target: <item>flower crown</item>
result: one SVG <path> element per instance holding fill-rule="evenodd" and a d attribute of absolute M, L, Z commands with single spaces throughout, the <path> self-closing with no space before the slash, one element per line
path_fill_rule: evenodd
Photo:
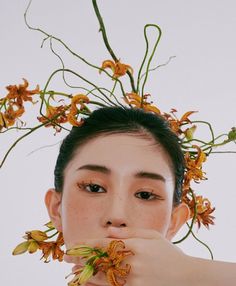
<path fill-rule="evenodd" d="M 232 142 L 236 142 L 236 128 L 234 127 L 225 134 L 215 136 L 211 123 L 200 120 L 192 120 L 192 115 L 197 111 L 187 111 L 181 116 L 177 116 L 177 110 L 173 109 L 169 112 L 164 112 L 152 103 L 151 96 L 145 89 L 149 74 L 161 66 L 152 67 L 151 64 L 162 34 L 160 27 L 155 24 L 147 24 L 144 28 L 144 35 L 146 48 L 136 79 L 134 75 L 134 70 L 130 65 L 122 62 L 115 54 L 109 43 L 105 26 L 98 7 L 96 0 L 92 0 L 93 7 L 98 21 L 104 44 L 110 55 L 111 59 L 105 60 L 97 66 L 70 49 L 62 40 L 49 34 L 43 30 L 30 26 L 27 20 L 27 13 L 31 3 L 30 2 L 24 15 L 26 24 L 29 29 L 37 31 L 45 36 L 43 43 L 49 40 L 52 53 L 60 59 L 61 67 L 50 75 L 43 89 L 37 85 L 35 89 L 30 90 L 28 81 L 24 78 L 22 84 L 6 86 L 7 92 L 5 97 L 0 98 L 0 133 L 4 133 L 14 129 L 23 133 L 9 148 L 1 162 L 0 167 L 2 167 L 8 156 L 17 143 L 42 127 L 53 128 L 56 134 L 63 129 L 69 131 L 68 126 L 82 126 L 83 118 L 89 116 L 95 108 L 110 106 L 117 106 L 133 108 L 140 108 L 146 111 L 161 116 L 168 122 L 171 129 L 179 138 L 185 159 L 185 171 L 184 175 L 182 201 L 189 206 L 191 213 L 190 223 L 187 223 L 189 230 L 181 240 L 174 242 L 179 243 L 191 235 L 195 236 L 193 232 L 193 226 L 196 222 L 199 229 L 203 225 L 208 228 L 215 223 L 213 213 L 215 209 L 209 200 L 192 189 L 192 183 L 199 183 L 207 178 L 202 166 L 209 158 L 213 148 L 222 146 Z M 107 249 L 100 250 L 82 246 L 77 248 L 78 252 L 67 251 L 67 254 L 80 256 L 88 258 L 87 268 L 77 271 L 70 285 L 79 285 L 98 271 L 104 271 L 107 275 L 109 281 L 117 280 L 114 273 L 121 277 L 127 277 L 130 267 L 121 270 L 118 265 L 124 257 L 131 254 L 127 249 L 118 253 L 123 253 L 120 257 L 119 263 L 112 258 L 117 257 L 114 252 L 117 247 L 125 248 L 122 242 L 117 245 L 109 245 Z M 53 259 L 62 261 L 64 252 L 61 248 L 64 244 L 62 233 L 56 231 L 51 222 L 46 224 L 46 231 L 36 230 L 26 232 L 25 241 L 18 245 L 12 254 L 20 254 L 26 252 L 33 253 L 41 249 L 43 261 L 48 262 L 51 255 Z M 112 88 L 100 87 L 76 71 L 66 68 L 63 59 L 55 50 L 53 44 L 56 42 L 61 44 L 67 52 L 71 53 L 75 58 L 83 62 L 100 74 L 105 74 L 112 82 Z M 67 93 L 49 89 L 50 82 L 58 74 L 62 74 L 63 81 L 68 88 L 76 88 L 76 93 Z M 36 116 L 38 123 L 30 128 L 23 120 L 23 115 L 31 108 L 30 103 L 36 111 Z M 201 125 L 205 125 L 209 128 L 210 140 L 206 141 L 195 136 L 195 132 Z M 73 87 L 66 80 L 67 74 L 72 75 L 85 83 L 87 87 Z M 147 34 L 147 29 L 154 29 L 157 33 L 156 41 L 151 51 Z M 129 86 L 125 88 L 123 80 L 127 76 L 129 81 Z M 53 241 L 49 240 L 53 237 L 57 238 Z M 110 270 L 116 268 L 116 272 Z M 163 65 L 168 64 L 171 59 Z M 111 264 L 113 268 L 107 266 Z"/>

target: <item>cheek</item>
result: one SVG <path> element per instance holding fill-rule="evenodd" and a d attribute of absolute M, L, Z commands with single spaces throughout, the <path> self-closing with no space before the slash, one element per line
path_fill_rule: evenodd
<path fill-rule="evenodd" d="M 98 229 L 99 222 L 99 218 L 98 214 L 102 211 L 102 206 L 94 203 L 90 200 L 85 198 L 82 199 L 77 196 L 72 195 L 70 196 L 66 196 L 62 198 L 62 209 L 61 213 L 62 219 L 62 226 L 63 234 L 66 246 L 69 247 L 73 245 L 78 243 L 79 241 L 88 238 L 96 237 L 93 233 L 94 230 Z"/>
<path fill-rule="evenodd" d="M 158 207 L 154 207 L 150 210 L 143 210 L 139 220 L 137 220 L 138 226 L 141 227 L 157 230 L 159 232 L 164 235 L 166 235 L 171 219 L 171 207 L 164 204 L 163 205 Z"/>

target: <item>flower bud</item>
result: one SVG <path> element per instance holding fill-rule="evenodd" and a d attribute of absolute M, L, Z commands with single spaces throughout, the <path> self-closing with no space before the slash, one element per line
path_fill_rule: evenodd
<path fill-rule="evenodd" d="M 28 249 L 30 242 L 28 241 L 24 241 L 26 242 L 23 242 L 17 245 L 15 249 L 14 249 L 12 253 L 13 255 L 17 255 L 25 253 Z"/>
<path fill-rule="evenodd" d="M 42 231 L 36 230 L 32 230 L 34 231 L 27 232 L 28 236 L 29 234 L 31 238 L 37 241 L 43 241 L 47 239 L 48 239 L 48 237 L 46 233 Z"/>
<path fill-rule="evenodd" d="M 232 127 L 231 131 L 228 133 L 228 139 L 231 141 L 235 141 L 236 139 L 236 127 Z"/>
<path fill-rule="evenodd" d="M 44 225 L 50 229 L 54 229 L 55 228 L 52 222 L 50 221 Z"/>
<path fill-rule="evenodd" d="M 80 274 L 79 275 L 79 281 L 78 279 L 79 285 L 86 283 L 93 275 L 94 269 L 94 267 L 92 265 L 88 264 L 87 263 L 84 267 L 84 268 Z"/>
<path fill-rule="evenodd" d="M 37 242 L 33 240 L 29 243 L 28 250 L 28 252 L 31 253 L 31 254 L 36 252 L 39 248 L 39 246 Z"/>
<path fill-rule="evenodd" d="M 85 245 L 80 245 L 78 246 L 67 250 L 66 253 L 67 255 L 76 256 L 86 257 L 92 254 L 93 252 L 93 248 L 89 247 Z"/>
<path fill-rule="evenodd" d="M 192 140 L 193 138 L 194 133 L 197 127 L 198 126 L 194 125 L 191 127 L 186 129 L 184 132 L 187 139 L 188 140 Z"/>

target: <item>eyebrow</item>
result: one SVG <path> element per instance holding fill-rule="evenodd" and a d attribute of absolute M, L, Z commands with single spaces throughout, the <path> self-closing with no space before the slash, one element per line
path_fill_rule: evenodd
<path fill-rule="evenodd" d="M 76 170 L 88 170 L 98 172 L 105 174 L 111 174 L 112 170 L 104 166 L 100 165 L 90 164 L 85 164 L 87 165 L 83 165 Z M 161 174 L 150 172 L 142 171 L 140 171 L 134 174 L 135 179 L 136 178 L 144 178 L 166 182 L 166 180 Z"/>

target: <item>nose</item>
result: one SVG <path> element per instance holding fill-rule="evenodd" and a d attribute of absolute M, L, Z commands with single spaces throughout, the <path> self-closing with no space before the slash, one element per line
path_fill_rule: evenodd
<path fill-rule="evenodd" d="M 103 221 L 103 226 L 106 227 L 112 226 L 115 227 L 127 227 L 129 224 L 128 206 L 127 200 L 118 196 L 113 196 L 107 203 L 106 208 L 104 208 Z"/>

